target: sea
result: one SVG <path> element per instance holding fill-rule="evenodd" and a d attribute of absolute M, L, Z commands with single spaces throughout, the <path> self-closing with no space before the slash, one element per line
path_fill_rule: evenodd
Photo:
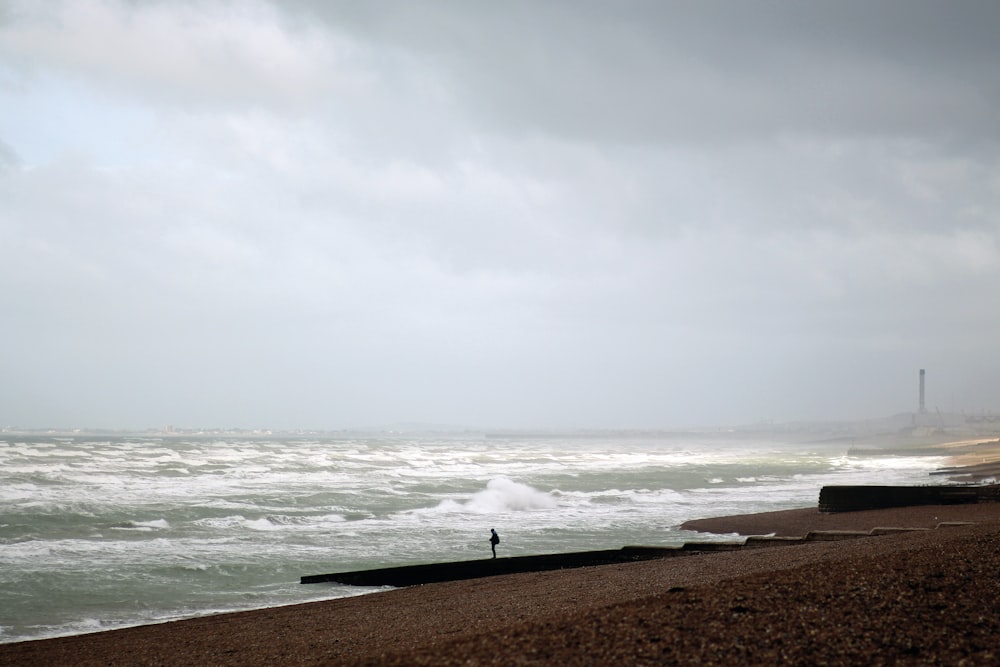
<path fill-rule="evenodd" d="M 399 432 L 273 435 L 0 435 L 0 642 L 14 642 L 369 593 L 376 589 L 329 584 L 299 584 L 300 576 L 381 567 L 490 557 L 490 528 L 498 530 L 500 557 L 736 538 L 692 533 L 678 527 L 689 519 L 816 506 L 821 487 L 830 484 L 929 484 L 940 457 L 853 457 L 847 450 L 865 441 L 813 439 L 785 434 L 732 432 L 539 434 L 462 432 L 438 433 Z"/>

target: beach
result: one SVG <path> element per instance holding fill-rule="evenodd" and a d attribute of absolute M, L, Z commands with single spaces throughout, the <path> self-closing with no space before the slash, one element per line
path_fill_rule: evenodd
<path fill-rule="evenodd" d="M 917 507 L 831 514 L 806 509 L 703 520 L 699 529 L 750 534 L 796 535 L 808 530 L 867 531 L 877 527 L 911 528 L 916 530 L 853 539 L 805 542 L 789 546 L 700 554 L 645 562 L 502 576 L 397 589 L 349 598 L 192 619 L 83 635 L 0 645 L 0 665 L 220 665 L 607 664 L 616 661 L 628 664 L 819 664 L 995 664 L 994 638 L 1000 629 L 1000 503 Z"/>
<path fill-rule="evenodd" d="M 726 434 L 664 434 L 646 437 L 503 439 L 479 435 L 354 437 L 225 439 L 179 437 L 156 440 L 134 436 L 8 438 L 0 448 L 0 503 L 5 509 L 0 531 L 0 643 L 11 643 L 352 596 L 361 591 L 351 586 L 301 586 L 301 576 L 489 558 L 490 527 L 500 533 L 499 559 L 616 549 L 628 545 L 671 547 L 692 539 L 680 526 L 687 520 L 818 506 L 818 490 L 831 485 L 921 485 L 944 459 L 938 450 L 925 455 L 845 455 L 845 441 L 803 443 L 791 438 L 756 438 Z"/>

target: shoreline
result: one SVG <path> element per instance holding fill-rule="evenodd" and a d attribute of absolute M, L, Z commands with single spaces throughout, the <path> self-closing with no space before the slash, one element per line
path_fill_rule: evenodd
<path fill-rule="evenodd" d="M 850 627 L 881 626 L 900 613 L 896 629 L 921 647 L 917 657 L 947 659 L 956 649 L 985 660 L 979 631 L 1000 632 L 1000 616 L 990 613 L 984 627 L 966 608 L 984 610 L 996 597 L 993 574 L 1000 565 L 1000 502 L 969 505 L 902 508 L 824 515 L 811 508 L 686 522 L 738 535 L 793 534 L 802 530 L 862 530 L 893 525 L 917 530 L 875 537 L 696 555 L 680 558 L 518 574 L 401 588 L 353 597 L 181 620 L 73 636 L 0 644 L 0 663 L 23 665 L 64 664 L 101 665 L 404 664 L 491 664 L 568 662 L 598 664 L 612 660 L 660 659 L 684 645 L 684 655 L 674 653 L 672 660 L 764 662 L 794 660 L 794 649 L 844 650 L 845 628 L 829 619 L 850 619 Z M 740 620 L 764 621 L 786 636 L 812 631 L 778 653 L 740 634 Z M 949 597 L 942 603 L 939 595 L 897 597 L 898 606 L 872 617 L 874 602 L 887 600 L 887 590 L 901 595 L 930 577 Z M 929 613 L 926 604 L 946 605 L 935 613 L 939 624 L 949 608 L 950 644 L 935 644 L 940 633 L 912 620 Z M 857 651 L 876 651 L 885 660 L 907 657 L 873 638 L 857 644 Z M 978 582 L 965 571 L 970 567 L 989 572 L 988 580 Z M 856 652 L 840 663 L 871 660 L 872 654 Z M 856 593 L 858 577 L 865 578 L 867 594 Z M 799 601 L 790 608 L 785 596 L 794 594 Z M 826 621 L 812 617 L 824 609 Z M 933 574 L 915 575 L 922 566 Z M 817 644 L 816 632 L 829 638 Z"/>

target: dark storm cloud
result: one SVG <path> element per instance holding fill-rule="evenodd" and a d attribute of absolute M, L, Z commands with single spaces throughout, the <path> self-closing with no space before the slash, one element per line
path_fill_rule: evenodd
<path fill-rule="evenodd" d="M 358 30 L 392 47 L 411 49 L 451 75 L 466 91 L 463 101 L 502 130 L 514 128 L 587 141 L 698 143 L 769 140 L 780 134 L 898 137 L 940 141 L 996 140 L 1000 126 L 993 110 L 1000 101 L 1000 77 L 995 66 L 1000 53 L 995 35 L 1000 23 L 1000 8 L 994 3 L 687 3 L 515 2 L 511 3 L 396 3 L 372 5 L 305 3 L 334 25 Z"/>

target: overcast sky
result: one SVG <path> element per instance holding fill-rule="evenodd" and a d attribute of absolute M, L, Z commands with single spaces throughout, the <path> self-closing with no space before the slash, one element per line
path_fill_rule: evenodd
<path fill-rule="evenodd" d="M 1000 407 L 1000 2 L 596 2 L 576 0 L 484 2 L 0 0 L 0 426 L 347 428 L 418 422 L 489 427 L 677 427 L 883 416 L 916 409 L 918 369 L 927 368 L 927 407 L 974 413 Z"/>

